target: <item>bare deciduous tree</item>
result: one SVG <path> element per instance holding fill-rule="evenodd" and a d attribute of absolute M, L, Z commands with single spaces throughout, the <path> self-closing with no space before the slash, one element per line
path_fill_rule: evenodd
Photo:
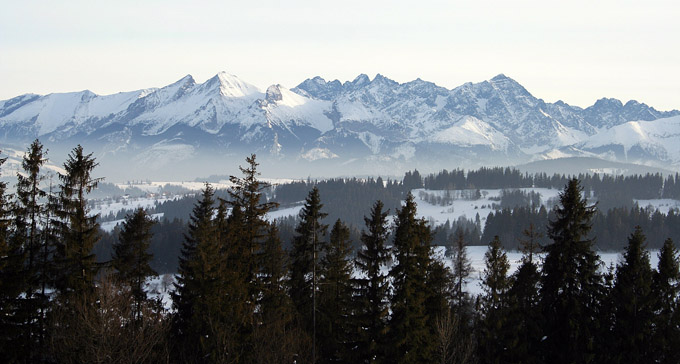
<path fill-rule="evenodd" d="M 50 330 L 50 350 L 57 362 L 62 363 L 113 363 L 120 364 L 167 363 L 169 359 L 167 340 L 169 327 L 169 322 L 161 308 L 155 302 L 145 301 L 141 308 L 139 319 L 134 318 L 134 299 L 130 289 L 118 284 L 108 277 L 104 277 L 92 294 L 78 295 L 67 304 L 56 306 L 53 312 Z"/>
<path fill-rule="evenodd" d="M 438 363 L 443 364 L 473 364 L 477 361 L 474 354 L 475 350 L 475 346 L 472 335 L 465 330 L 460 319 L 460 315 L 452 314 L 452 310 L 448 309 L 444 315 L 440 316 L 436 322 L 437 356 Z"/>

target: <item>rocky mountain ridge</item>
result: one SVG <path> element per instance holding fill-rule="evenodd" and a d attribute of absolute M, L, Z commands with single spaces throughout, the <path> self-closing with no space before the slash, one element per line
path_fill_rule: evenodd
<path fill-rule="evenodd" d="M 385 173 L 418 166 L 424 170 L 485 165 L 507 165 L 563 156 L 585 156 L 678 168 L 680 164 L 680 152 L 670 140 L 680 132 L 677 120 L 680 111 L 659 111 L 643 103 L 604 98 L 584 109 L 561 102 L 549 103 L 535 97 L 516 81 L 502 74 L 480 83 L 467 83 L 450 90 L 419 79 L 401 84 L 378 74 L 372 79 L 363 74 L 348 82 L 327 81 L 319 77 L 308 79 L 291 89 L 275 84 L 263 91 L 233 75 L 222 72 L 200 84 L 189 75 L 165 87 L 100 96 L 88 91 L 40 96 L 28 94 L 0 102 L 0 143 L 20 147 L 39 137 L 52 150 L 64 152 L 77 143 L 91 149 L 102 163 L 111 163 L 114 167 L 125 166 L 129 173 L 206 175 L 206 167 L 233 160 L 240 162 L 246 154 L 256 153 L 264 163 L 288 172 L 302 174 L 348 174 Z"/>

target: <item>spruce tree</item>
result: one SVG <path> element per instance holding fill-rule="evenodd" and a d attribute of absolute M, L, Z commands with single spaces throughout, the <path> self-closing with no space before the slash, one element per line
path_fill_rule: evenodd
<path fill-rule="evenodd" d="M 320 222 L 328 215 L 321 211 L 322 205 L 318 190 L 315 186 L 309 193 L 299 214 L 299 222 L 295 229 L 290 260 L 291 260 L 290 275 L 290 295 L 297 312 L 297 316 L 301 325 L 312 338 L 314 352 L 316 349 L 316 297 L 318 289 L 318 273 L 319 253 L 325 245 L 324 239 L 328 226 Z"/>
<path fill-rule="evenodd" d="M 257 257 L 262 248 L 268 228 L 268 223 L 265 215 L 279 204 L 271 202 L 263 202 L 263 191 L 270 187 L 270 185 L 257 179 L 260 174 L 257 170 L 256 156 L 253 154 L 246 159 L 247 167 L 239 167 L 244 177 L 230 176 L 230 181 L 233 185 L 229 190 L 230 199 L 228 203 L 232 206 L 232 210 L 240 208 L 240 219 L 237 223 L 241 224 L 239 235 L 233 235 L 229 244 L 241 246 L 239 260 L 243 270 L 245 282 L 249 287 L 250 301 L 255 302 L 258 292 L 256 277 L 259 263 Z"/>
<path fill-rule="evenodd" d="M 375 363 L 382 362 L 385 357 L 385 337 L 387 324 L 388 306 L 388 284 L 386 275 L 381 272 L 386 265 L 389 258 L 387 243 L 389 232 L 386 219 L 389 212 L 383 210 L 385 205 L 380 201 L 376 201 L 372 207 L 370 217 L 364 217 L 366 229 L 362 231 L 361 238 L 362 246 L 356 254 L 355 265 L 360 274 L 355 280 L 355 311 L 354 318 L 357 329 L 356 349 L 354 351 L 356 363 Z"/>
<path fill-rule="evenodd" d="M 615 282 L 612 292 L 614 307 L 614 316 L 613 337 L 616 343 L 612 355 L 613 363 L 648 363 L 651 356 L 652 332 L 654 314 L 653 310 L 654 302 L 652 294 L 652 271 L 649 260 L 649 254 L 646 250 L 645 237 L 638 225 L 628 240 L 628 244 L 623 255 L 623 261 L 617 265 Z"/>
<path fill-rule="evenodd" d="M 350 259 L 351 251 L 351 245 L 349 228 L 338 219 L 332 227 L 328 244 L 324 248 L 324 255 L 321 259 L 318 301 L 317 333 L 319 341 L 320 362 L 325 363 L 347 362 L 352 348 L 351 339 L 352 284 L 351 280 L 352 268 Z"/>
<path fill-rule="evenodd" d="M 274 224 L 270 224 L 259 259 L 261 263 L 260 268 L 261 296 L 258 303 L 258 324 L 255 328 L 254 335 L 253 362 L 265 364 L 272 363 L 286 363 L 296 361 L 305 362 L 304 358 L 311 356 L 306 346 L 311 345 L 311 338 L 297 326 L 294 318 L 295 310 L 288 294 L 287 278 L 288 274 L 288 258 L 282 247 L 278 227 Z"/>
<path fill-rule="evenodd" d="M 182 251 L 175 290 L 172 294 L 175 311 L 173 326 L 173 332 L 180 344 L 176 347 L 178 356 L 185 362 L 199 357 L 201 362 L 220 363 L 225 362 L 234 363 L 247 362 L 247 358 L 252 354 L 252 341 L 250 336 L 252 321 L 252 314 L 249 310 L 252 304 L 248 300 L 248 287 L 244 282 L 241 265 L 237 258 L 242 256 L 239 251 L 241 247 L 236 244 L 229 244 L 241 231 L 241 208 L 235 208 L 230 216 L 226 217 L 227 209 L 223 201 L 215 208 L 214 189 L 207 183 L 201 197 L 194 207 Z"/>
<path fill-rule="evenodd" d="M 260 301 L 260 305 L 263 318 L 263 322 L 278 320 L 282 320 L 288 322 L 291 320 L 290 303 L 287 298 L 287 287 L 285 282 L 287 275 L 287 257 L 281 243 L 279 236 L 279 231 L 276 224 L 270 224 L 260 257 L 262 263 L 259 276 L 261 277 L 262 285 L 262 297 Z M 288 312 L 278 312 L 285 309 Z"/>
<path fill-rule="evenodd" d="M 261 264 L 259 276 L 260 276 L 262 295 L 259 301 L 260 313 L 260 321 L 265 331 L 269 326 L 282 330 L 289 326 L 293 319 L 292 304 L 288 295 L 286 282 L 287 276 L 287 257 L 281 243 L 279 236 L 279 230 L 275 224 L 270 224 L 260 257 Z"/>
<path fill-rule="evenodd" d="M 32 299 L 40 283 L 35 280 L 38 267 L 38 257 L 41 246 L 41 239 L 40 224 L 45 208 L 42 201 L 47 195 L 41 188 L 41 183 L 45 180 L 45 176 L 41 174 L 41 168 L 47 161 L 46 154 L 41 143 L 36 139 L 29 148 L 22 161 L 22 172 L 17 174 L 16 202 L 14 207 L 15 225 L 15 238 L 22 240 L 24 248 L 27 254 L 26 271 L 32 282 L 26 295 L 27 299 Z"/>
<path fill-rule="evenodd" d="M 426 314 L 425 303 L 427 296 L 427 288 L 425 284 L 431 259 L 431 235 L 430 230 L 425 220 L 416 218 L 416 205 L 413 195 L 409 193 L 402 208 L 398 210 L 395 224 L 394 243 L 394 252 L 396 263 L 390 271 L 393 280 L 394 292 L 391 302 L 392 314 L 389 324 L 390 360 L 395 363 L 425 363 L 432 360 L 434 342 L 432 333 L 426 325 L 428 318 Z"/>
<path fill-rule="evenodd" d="M 52 309 L 53 303 L 50 297 L 50 290 L 58 285 L 55 280 L 60 278 L 58 257 L 56 255 L 56 250 L 60 242 L 60 226 L 57 214 L 60 204 L 59 194 L 55 190 L 53 175 L 50 175 L 48 184 L 45 208 L 41 223 L 41 248 L 38 256 L 37 281 L 39 285 L 36 296 L 40 298 L 38 327 L 42 336 L 38 338 L 40 347 L 45 347 L 49 345 L 47 341 L 48 337 L 49 319 L 49 315 Z M 43 352 L 46 356 L 47 349 Z"/>
<path fill-rule="evenodd" d="M 510 266 L 506 252 L 504 251 L 499 238 L 496 235 L 490 243 L 487 251 L 484 257 L 485 268 L 482 274 L 482 288 L 484 292 L 482 299 L 482 311 L 488 312 L 504 308 L 506 305 L 506 294 L 510 286 L 508 274 Z"/>
<path fill-rule="evenodd" d="M 26 347 L 29 343 L 25 335 L 24 325 L 25 321 L 21 311 L 22 307 L 21 294 L 26 292 L 27 284 L 24 274 L 24 263 L 26 255 L 20 241 L 11 238 L 12 219 L 10 203 L 6 191 L 6 182 L 0 182 L 0 350 L 3 354 L 3 361 L 10 363 L 20 362 L 25 359 L 26 351 L 32 348 Z M 6 158 L 0 158 L 0 166 L 5 163 Z"/>
<path fill-rule="evenodd" d="M 594 337 L 598 330 L 595 320 L 598 313 L 599 294 L 602 286 L 602 277 L 598 270 L 599 258 L 593 250 L 593 241 L 589 236 L 591 228 L 591 220 L 595 212 L 595 206 L 588 206 L 582 195 L 582 189 L 577 179 L 571 179 L 560 194 L 560 205 L 554 208 L 555 218 L 549 223 L 548 234 L 553 243 L 544 247 L 547 253 L 543 267 L 541 294 L 541 307 L 543 318 L 543 334 L 546 338 L 543 342 L 543 354 L 545 359 L 557 363 L 592 363 L 596 351 Z"/>
<path fill-rule="evenodd" d="M 665 240 L 664 244 L 658 255 L 659 259 L 657 269 L 653 274 L 652 294 L 655 298 L 654 313 L 654 330 L 651 350 L 657 363 L 680 363 L 680 353 L 677 349 L 680 345 L 680 314 L 678 297 L 680 293 L 680 264 L 677 251 L 671 238 Z"/>
<path fill-rule="evenodd" d="M 221 200 L 222 204 L 231 205 L 231 214 L 225 221 L 225 227 L 219 229 L 221 235 L 220 240 L 227 263 L 225 272 L 228 286 L 230 290 L 228 307 L 232 308 L 233 321 L 237 324 L 236 332 L 238 333 L 240 352 L 247 356 L 252 352 L 253 334 L 256 324 L 257 301 L 262 297 L 263 283 L 258 275 L 261 265 L 266 263 L 259 260 L 261 256 L 267 234 L 268 226 L 266 215 L 270 209 L 274 208 L 277 204 L 263 201 L 263 191 L 271 186 L 258 179 L 256 156 L 254 154 L 246 159 L 247 167 L 239 167 L 243 177 L 229 176 L 232 186 L 229 190 L 229 200 Z M 251 357 L 241 359 L 249 361 Z"/>
<path fill-rule="evenodd" d="M 433 338 L 437 335 L 436 328 L 438 323 L 444 318 L 450 314 L 451 305 L 453 293 L 453 275 L 443 262 L 438 259 L 432 259 L 428 267 L 426 279 L 426 289 L 425 311 L 428 320 L 426 324 Z"/>
<path fill-rule="evenodd" d="M 153 255 L 148 252 L 152 236 L 151 229 L 155 222 L 150 217 L 143 208 L 139 207 L 132 215 L 127 215 L 125 220 L 122 225 L 118 243 L 113 248 L 113 253 L 112 266 L 116 271 L 115 276 L 119 282 L 131 289 L 131 293 L 134 300 L 135 308 L 133 311 L 135 319 L 139 319 L 142 303 L 148 299 L 144 287 L 147 277 L 158 275 L 149 265 Z"/>
<path fill-rule="evenodd" d="M 461 228 L 457 228 L 455 232 L 451 237 L 453 239 L 452 243 L 449 247 L 453 270 L 453 282 L 454 286 L 453 297 L 454 314 L 465 316 L 467 318 L 458 321 L 464 323 L 471 313 L 471 300 L 468 294 L 465 290 L 465 287 L 473 270 L 470 260 L 467 254 L 466 241 L 465 242 L 464 232 Z"/>
<path fill-rule="evenodd" d="M 215 298 L 216 302 L 211 306 L 220 316 L 216 319 L 212 319 L 216 326 L 212 329 L 224 340 L 229 341 L 228 353 L 230 362 L 248 362 L 252 361 L 253 332 L 255 324 L 255 308 L 257 297 L 253 296 L 254 285 L 253 276 L 250 271 L 253 258 L 248 247 L 241 238 L 246 235 L 247 226 L 243 222 L 245 221 L 243 208 L 237 203 L 232 203 L 231 214 L 225 219 L 228 205 L 222 200 L 218 207 L 215 222 L 217 230 L 215 239 L 217 254 L 220 260 L 216 262 L 217 292 Z M 217 341 L 217 345 L 224 345 Z"/>
<path fill-rule="evenodd" d="M 481 284 L 483 292 L 480 298 L 479 347 L 478 345 L 480 359 L 486 363 L 501 363 L 507 360 L 505 355 L 509 339 L 514 333 L 508 333 L 507 317 L 508 311 L 507 293 L 510 287 L 508 273 L 510 266 L 507 255 L 503 249 L 499 238 L 496 235 L 490 243 L 487 251 L 484 256 L 485 268 L 481 276 L 482 280 Z"/>
<path fill-rule="evenodd" d="M 537 234 L 532 224 L 524 232 L 525 238 L 519 242 L 522 253 L 521 264 L 511 278 L 511 285 L 507 295 L 507 327 L 512 328 L 513 333 L 511 340 L 506 341 L 506 356 L 509 362 L 540 363 L 539 347 L 541 338 L 540 315 L 538 304 L 539 298 L 540 273 L 534 256 L 538 251 L 539 246 L 537 241 L 541 236 Z"/>
<path fill-rule="evenodd" d="M 84 154 L 82 146 L 78 146 L 72 150 L 64 164 L 65 174 L 58 175 L 61 182 L 55 214 L 57 218 L 55 222 L 59 237 L 55 257 L 58 266 L 59 278 L 54 282 L 60 297 L 67 298 L 71 294 L 79 294 L 88 292 L 94 288 L 94 280 L 99 268 L 92 249 L 99 239 L 99 226 L 97 222 L 98 216 L 90 216 L 86 195 L 96 188 L 101 179 L 92 177 L 92 172 L 98 164 L 91 154 Z"/>
<path fill-rule="evenodd" d="M 22 160 L 22 171 L 17 173 L 16 198 L 13 208 L 14 222 L 14 232 L 12 238 L 16 240 L 15 244 L 20 245 L 25 254 L 24 270 L 23 274 L 26 285 L 26 290 L 22 296 L 21 305 L 21 315 L 24 319 L 23 330 L 25 337 L 25 343 L 29 348 L 26 353 L 35 353 L 37 348 L 41 348 L 44 343 L 45 311 L 49 304 L 49 299 L 40 288 L 47 284 L 47 280 L 51 272 L 44 271 L 45 265 L 40 263 L 44 260 L 44 246 L 45 242 L 42 238 L 41 224 L 46 214 L 46 208 L 44 203 L 47 193 L 41 189 L 41 184 L 46 178 L 41 172 L 41 168 L 46 162 L 46 152 L 39 141 L 35 140 L 28 149 Z"/>
<path fill-rule="evenodd" d="M 446 315 L 447 319 L 440 322 L 439 327 L 448 327 L 454 335 L 447 342 L 447 346 L 454 346 L 452 351 L 462 358 L 470 358 L 474 357 L 476 340 L 474 337 L 474 330 L 473 321 L 474 309 L 472 299 L 465 288 L 473 271 L 472 265 L 467 253 L 467 243 L 464 230 L 459 226 L 449 238 L 451 242 L 447 247 L 450 257 L 452 266 L 453 282 L 452 308 L 450 313 Z M 440 323 L 447 323 L 444 326 Z"/>
<path fill-rule="evenodd" d="M 218 277 L 214 273 L 217 267 L 207 264 L 206 259 L 220 259 L 219 249 L 215 240 L 217 233 L 213 219 L 215 209 L 214 190 L 207 182 L 200 198 L 194 206 L 180 256 L 178 273 L 176 277 L 175 289 L 172 293 L 173 305 L 175 312 L 173 319 L 173 332 L 180 344 L 176 348 L 180 357 L 185 360 L 199 356 L 203 356 L 205 351 L 201 341 L 209 331 L 207 323 L 203 321 L 204 315 L 210 313 L 204 311 L 207 290 L 215 287 L 209 287 L 209 283 L 214 283 Z"/>

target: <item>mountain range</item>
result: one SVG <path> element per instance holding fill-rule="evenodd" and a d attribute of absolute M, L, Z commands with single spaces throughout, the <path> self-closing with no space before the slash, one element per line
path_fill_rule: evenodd
<path fill-rule="evenodd" d="M 612 161 L 641 164 L 675 170 L 680 168 L 680 110 L 659 111 L 643 103 L 604 98 L 587 108 L 572 106 L 560 101 L 549 103 L 535 97 L 516 81 L 502 74 L 480 83 L 467 83 L 451 90 L 420 79 L 401 84 L 378 74 L 372 79 L 363 74 L 348 82 L 327 81 L 319 77 L 308 79 L 291 89 L 274 84 L 264 91 L 228 73 L 222 72 L 200 84 L 189 75 L 168 86 L 109 95 L 97 95 L 89 91 L 43 95 L 27 94 L 0 102 L 0 141 L 4 149 L 22 150 L 37 137 L 50 149 L 50 158 L 62 159 L 78 143 L 98 159 L 103 174 L 120 178 L 187 178 L 231 171 L 253 152 L 269 173 L 291 177 L 370 174 L 396 175 L 407 169 L 433 170 L 522 164 L 533 161 L 566 157 L 593 157 Z"/>

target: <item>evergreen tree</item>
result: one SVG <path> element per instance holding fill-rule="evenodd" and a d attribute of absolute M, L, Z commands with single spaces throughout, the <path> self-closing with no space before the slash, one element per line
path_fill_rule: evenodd
<path fill-rule="evenodd" d="M 299 320 L 307 332 L 312 336 L 313 344 L 313 350 L 316 350 L 316 298 L 318 287 L 318 263 L 319 253 L 325 245 L 324 238 L 328 227 L 320 222 L 327 214 L 320 211 L 323 207 L 318 190 L 315 186 L 309 193 L 299 215 L 299 222 L 295 230 L 291 254 L 290 295 L 297 312 Z"/>
<path fill-rule="evenodd" d="M 623 255 L 623 261 L 617 265 L 615 282 L 612 292 L 614 307 L 614 318 L 613 337 L 616 342 L 612 357 L 613 361 L 617 363 L 648 363 L 651 356 L 653 313 L 654 300 L 652 294 L 652 271 L 649 260 L 649 254 L 646 250 L 645 238 L 639 225 L 628 239 L 628 245 Z"/>
<path fill-rule="evenodd" d="M 230 176 L 230 181 L 233 185 L 229 191 L 230 199 L 229 203 L 233 209 L 239 208 L 241 219 L 237 222 L 243 226 L 239 227 L 241 231 L 237 236 L 232 236 L 232 241 L 228 242 L 233 245 L 239 245 L 242 255 L 239 259 L 244 271 L 244 278 L 249 287 L 252 302 L 255 302 L 258 291 L 255 277 L 258 269 L 257 255 L 261 250 L 269 227 L 265 217 L 269 210 L 276 207 L 277 203 L 262 202 L 262 195 L 264 190 L 270 187 L 270 185 L 257 179 L 260 174 L 257 169 L 256 157 L 253 153 L 250 157 L 246 158 L 247 168 L 239 167 L 244 177 Z"/>
<path fill-rule="evenodd" d="M 212 313 L 208 317 L 212 322 L 212 330 L 217 330 L 215 323 L 225 320 L 229 323 L 221 326 L 217 335 L 230 342 L 230 361 L 248 362 L 254 360 L 253 351 L 253 331 L 256 325 L 257 304 L 263 293 L 258 273 L 264 263 L 259 261 L 267 234 L 268 224 L 265 218 L 268 211 L 278 204 L 262 202 L 263 192 L 269 185 L 258 180 L 257 164 L 255 154 L 245 159 L 248 164 L 245 168 L 239 167 L 244 177 L 229 176 L 233 186 L 228 190 L 229 200 L 220 200 L 216 217 L 213 222 L 214 235 L 211 242 L 205 244 L 205 249 L 216 251 L 215 257 L 219 257 L 220 261 L 211 263 L 215 265 L 215 271 L 210 274 L 215 276 L 223 296 L 216 296 L 207 311 Z M 231 212 L 227 218 L 227 206 L 231 206 Z M 213 342 L 214 347 L 218 347 L 223 344 Z"/>
<path fill-rule="evenodd" d="M 480 328 L 479 345 L 480 359 L 486 363 L 501 363 L 507 360 L 505 354 L 509 339 L 514 336 L 514 332 L 510 333 L 507 323 L 507 293 L 510 287 L 508 275 L 510 264 L 497 235 L 491 242 L 484 257 L 485 268 L 482 274 L 482 284 L 483 293 L 480 299 Z"/>
<path fill-rule="evenodd" d="M 503 249 L 499 238 L 496 236 L 490 243 L 487 251 L 484 257 L 485 268 L 482 274 L 482 288 L 484 292 L 482 299 L 482 308 L 483 312 L 489 312 L 495 310 L 501 309 L 506 306 L 505 300 L 505 296 L 510 286 L 510 282 L 508 277 L 508 273 L 510 266 L 506 253 Z"/>
<path fill-rule="evenodd" d="M 49 180 L 45 205 L 41 223 L 41 249 L 38 255 L 37 281 L 39 285 L 36 296 L 40 298 L 39 303 L 39 317 L 38 322 L 39 330 L 42 336 L 38 338 L 39 343 L 38 346 L 42 348 L 49 345 L 48 341 L 49 315 L 53 306 L 53 302 L 51 298 L 50 290 L 58 285 L 55 280 L 61 276 L 59 270 L 59 263 L 56 251 L 60 243 L 60 226 L 57 216 L 59 209 L 60 202 L 59 195 L 55 190 L 53 175 L 49 175 Z M 47 350 L 44 350 L 43 357 L 47 354 Z"/>
<path fill-rule="evenodd" d="M 678 252 L 671 239 L 666 239 L 662 248 L 658 255 L 659 259 L 657 269 L 653 274 L 652 296 L 656 298 L 654 309 L 654 330 L 651 351 L 654 355 L 655 361 L 659 363 L 680 363 L 680 353 L 677 349 L 680 345 L 680 311 L 678 307 L 678 296 L 680 292 L 680 265 L 678 257 Z"/>
<path fill-rule="evenodd" d="M 386 332 L 388 309 L 387 304 L 388 286 L 387 277 L 382 273 L 381 269 L 386 266 L 389 257 L 387 243 L 389 232 L 386 219 L 389 212 L 383 210 L 384 206 L 381 201 L 376 201 L 371 210 L 370 217 L 364 217 L 366 227 L 361 236 L 362 247 L 356 254 L 355 265 L 361 274 L 355 280 L 355 319 L 358 332 L 355 353 L 355 362 L 365 364 L 381 362 L 385 357 L 385 344 L 384 340 Z"/>
<path fill-rule="evenodd" d="M 133 214 L 127 216 L 123 223 L 119 238 L 118 244 L 114 245 L 112 265 L 116 271 L 115 275 L 119 282 L 130 288 L 132 296 L 134 300 L 135 308 L 133 312 L 135 319 L 139 319 L 142 303 L 147 300 L 147 295 L 144 286 L 147 277 L 158 275 L 149 265 L 153 255 L 148 252 L 152 236 L 151 229 L 154 222 L 142 207 L 135 210 Z"/>
<path fill-rule="evenodd" d="M 15 225 L 15 238 L 23 241 L 24 250 L 27 252 L 26 273 L 30 278 L 31 284 L 25 296 L 32 300 L 39 284 L 35 279 L 37 275 L 38 257 L 41 246 L 40 221 L 44 213 L 44 208 L 42 201 L 46 196 L 46 192 L 42 190 L 40 184 L 46 178 L 41 173 L 40 169 L 46 162 L 46 153 L 43 149 L 43 145 L 36 139 L 29 148 L 22 161 L 22 173 L 17 173 L 16 203 L 14 207 Z"/>
<path fill-rule="evenodd" d="M 425 308 L 425 301 L 427 297 L 427 289 L 425 285 L 428 269 L 431 262 L 430 231 L 425 220 L 416 218 L 416 205 L 413 195 L 409 193 L 402 208 L 398 210 L 395 224 L 394 243 L 394 254 L 397 262 L 389 273 L 393 279 L 394 292 L 391 303 L 392 315 L 389 324 L 389 341 L 392 345 L 390 360 L 395 363 L 426 363 L 432 361 L 434 340 L 429 329 L 425 324 L 428 320 Z"/>
<path fill-rule="evenodd" d="M 254 330 L 254 341 L 252 362 L 260 364 L 277 363 L 308 362 L 312 360 L 305 360 L 310 354 L 311 339 L 296 323 L 294 319 L 294 308 L 289 296 L 287 286 L 287 256 L 281 245 L 278 228 L 275 224 L 271 224 L 260 255 L 260 268 L 261 296 L 259 300 L 257 325 Z"/>
<path fill-rule="evenodd" d="M 259 277 L 261 294 L 258 300 L 258 308 L 256 316 L 256 324 L 253 331 L 253 351 L 246 361 L 260 364 L 297 362 L 302 363 L 312 363 L 312 337 L 302 327 L 296 316 L 296 310 L 288 293 L 289 289 L 288 278 L 289 256 L 282 248 L 279 231 L 276 224 L 270 224 L 263 246 L 258 258 L 261 263 Z"/>
<path fill-rule="evenodd" d="M 577 179 L 571 179 L 560 194 L 560 205 L 554 208 L 555 219 L 549 222 L 548 234 L 553 243 L 544 247 L 547 253 L 543 267 L 543 274 L 541 290 L 541 306 L 544 319 L 543 333 L 545 337 L 543 344 L 545 360 L 549 360 L 555 363 L 592 363 L 595 354 L 594 339 L 597 329 L 595 320 L 598 310 L 598 294 L 601 290 L 602 278 L 598 270 L 599 258 L 592 249 L 593 242 L 588 236 L 591 229 L 591 219 L 595 212 L 595 207 L 589 206 L 582 196 L 582 189 Z"/>
<path fill-rule="evenodd" d="M 217 210 L 217 216 L 215 220 L 217 249 L 217 255 L 221 259 L 216 265 L 217 269 L 215 273 L 218 278 L 219 293 L 215 297 L 216 302 L 211 306 L 219 316 L 211 321 L 215 322 L 213 328 L 221 341 L 228 341 L 228 362 L 252 362 L 253 346 L 253 331 L 255 327 L 255 306 L 259 297 L 254 297 L 255 287 L 254 277 L 250 270 L 255 259 L 242 237 L 246 235 L 248 227 L 245 223 L 244 210 L 238 203 L 230 202 L 232 206 L 231 214 L 225 219 L 227 209 L 225 201 L 221 201 Z M 226 345 L 218 341 L 216 345 Z"/>
<path fill-rule="evenodd" d="M 615 314 L 617 303 L 612 293 L 614 289 L 616 274 L 616 265 L 612 262 L 602 274 L 603 282 L 599 295 L 599 310 L 594 320 L 597 325 L 594 337 L 594 346 L 596 349 L 596 353 L 594 362 L 615 362 L 615 349 L 618 344 L 616 336 L 614 338 L 613 330 L 615 323 Z"/>
<path fill-rule="evenodd" d="M 451 271 L 445 266 L 443 262 L 437 259 L 432 259 L 428 267 L 426 279 L 426 291 L 425 310 L 428 322 L 426 324 L 431 333 L 432 337 L 437 337 L 436 329 L 438 322 L 450 314 L 451 305 L 453 293 L 453 277 Z"/>
<path fill-rule="evenodd" d="M 64 164 L 65 174 L 58 175 L 61 182 L 55 214 L 57 218 L 55 222 L 59 237 L 59 242 L 55 253 L 58 266 L 58 279 L 54 282 L 60 296 L 64 298 L 72 293 L 78 295 L 94 288 L 94 279 L 99 269 L 93 253 L 93 247 L 99 239 L 99 226 L 97 222 L 98 216 L 90 216 L 86 195 L 96 188 L 101 179 L 92 177 L 93 169 L 98 165 L 91 154 L 84 154 L 82 146 L 78 146 L 72 150 Z"/>
<path fill-rule="evenodd" d="M 540 363 L 539 348 L 541 336 L 540 313 L 538 308 L 539 296 L 540 273 L 537 265 L 534 260 L 534 255 L 539 247 L 537 242 L 540 236 L 535 230 L 532 224 L 524 232 L 525 238 L 519 243 L 523 254 L 521 264 L 511 278 L 511 286 L 508 291 L 507 298 L 508 307 L 506 316 L 507 324 L 514 332 L 510 340 L 506 341 L 506 357 L 509 362 Z"/>
<path fill-rule="evenodd" d="M 471 306 L 471 300 L 468 294 L 464 289 L 473 270 L 470 260 L 467 254 L 466 243 L 463 230 L 458 228 L 452 236 L 453 240 L 452 244 L 450 245 L 452 266 L 453 266 L 453 282 L 454 286 L 453 299 L 453 306 L 455 310 L 455 314 L 469 317 Z M 463 319 L 458 321 L 462 323 L 467 320 Z"/>
<path fill-rule="evenodd" d="M 351 350 L 350 341 L 351 332 L 352 290 L 351 280 L 352 268 L 349 258 L 351 253 L 351 245 L 349 228 L 338 219 L 332 227 L 329 241 L 324 250 L 325 253 L 320 263 L 320 271 L 321 275 L 319 283 L 317 332 L 319 339 L 320 361 L 324 363 L 347 362 Z"/>
<path fill-rule="evenodd" d="M 219 278 L 219 267 L 214 265 L 215 259 L 220 259 L 220 250 L 216 240 L 217 232 L 213 218 L 215 211 L 214 190 L 207 182 L 200 198 L 196 203 L 191 215 L 187 234 L 183 245 L 179 263 L 179 269 L 176 278 L 175 289 L 172 295 L 175 312 L 173 319 L 173 332 L 180 344 L 175 348 L 179 350 L 179 356 L 186 361 L 196 357 L 209 356 L 209 349 L 203 339 L 209 334 L 212 317 L 208 317 L 211 312 L 206 312 L 207 294 L 216 294 L 214 285 Z"/>
<path fill-rule="evenodd" d="M 25 321 L 21 311 L 22 307 L 21 295 L 26 291 L 27 286 L 24 274 L 24 263 L 26 255 L 20 241 L 11 238 L 11 210 L 6 191 L 6 182 L 0 182 L 0 350 L 3 354 L 3 360 L 9 363 L 21 362 L 25 357 L 28 344 L 24 328 Z M 6 158 L 1 158 L 0 166 L 5 163 Z"/>
<path fill-rule="evenodd" d="M 47 193 L 41 189 L 41 183 L 46 178 L 41 172 L 41 168 L 47 160 L 41 143 L 36 139 L 28 149 L 22 160 L 22 172 L 17 174 L 16 199 L 13 207 L 14 223 L 14 232 L 13 237 L 17 246 L 21 246 L 26 258 L 23 275 L 26 289 L 21 300 L 21 313 L 17 316 L 22 316 L 24 323 L 22 327 L 27 357 L 32 357 L 31 353 L 35 353 L 37 348 L 43 348 L 45 320 L 43 314 L 49 304 L 49 299 L 41 289 L 51 272 L 43 271 L 42 256 L 44 252 L 41 230 L 41 221 L 45 215 L 46 209 L 44 202 Z"/>
<path fill-rule="evenodd" d="M 262 262 L 260 273 L 262 283 L 262 297 L 260 301 L 260 306 L 264 322 L 275 320 L 283 320 L 287 323 L 292 320 L 291 304 L 288 299 L 286 283 L 287 271 L 287 257 L 280 241 L 278 228 L 275 224 L 271 224 L 269 228 L 260 258 Z M 277 312 L 284 309 L 287 312 Z"/>
<path fill-rule="evenodd" d="M 250 336 L 252 321 L 251 304 L 248 300 L 248 287 L 245 283 L 238 259 L 242 255 L 238 250 L 241 246 L 227 244 L 241 233 L 242 210 L 236 206 L 228 218 L 226 204 L 223 202 L 215 209 L 214 191 L 210 185 L 206 184 L 201 197 L 194 207 L 182 251 L 175 292 L 171 293 L 176 312 L 174 316 L 173 331 L 181 345 L 177 346 L 178 356 L 184 361 L 191 361 L 200 358 L 199 362 L 220 363 L 234 363 L 247 362 L 252 352 L 252 343 Z"/>

